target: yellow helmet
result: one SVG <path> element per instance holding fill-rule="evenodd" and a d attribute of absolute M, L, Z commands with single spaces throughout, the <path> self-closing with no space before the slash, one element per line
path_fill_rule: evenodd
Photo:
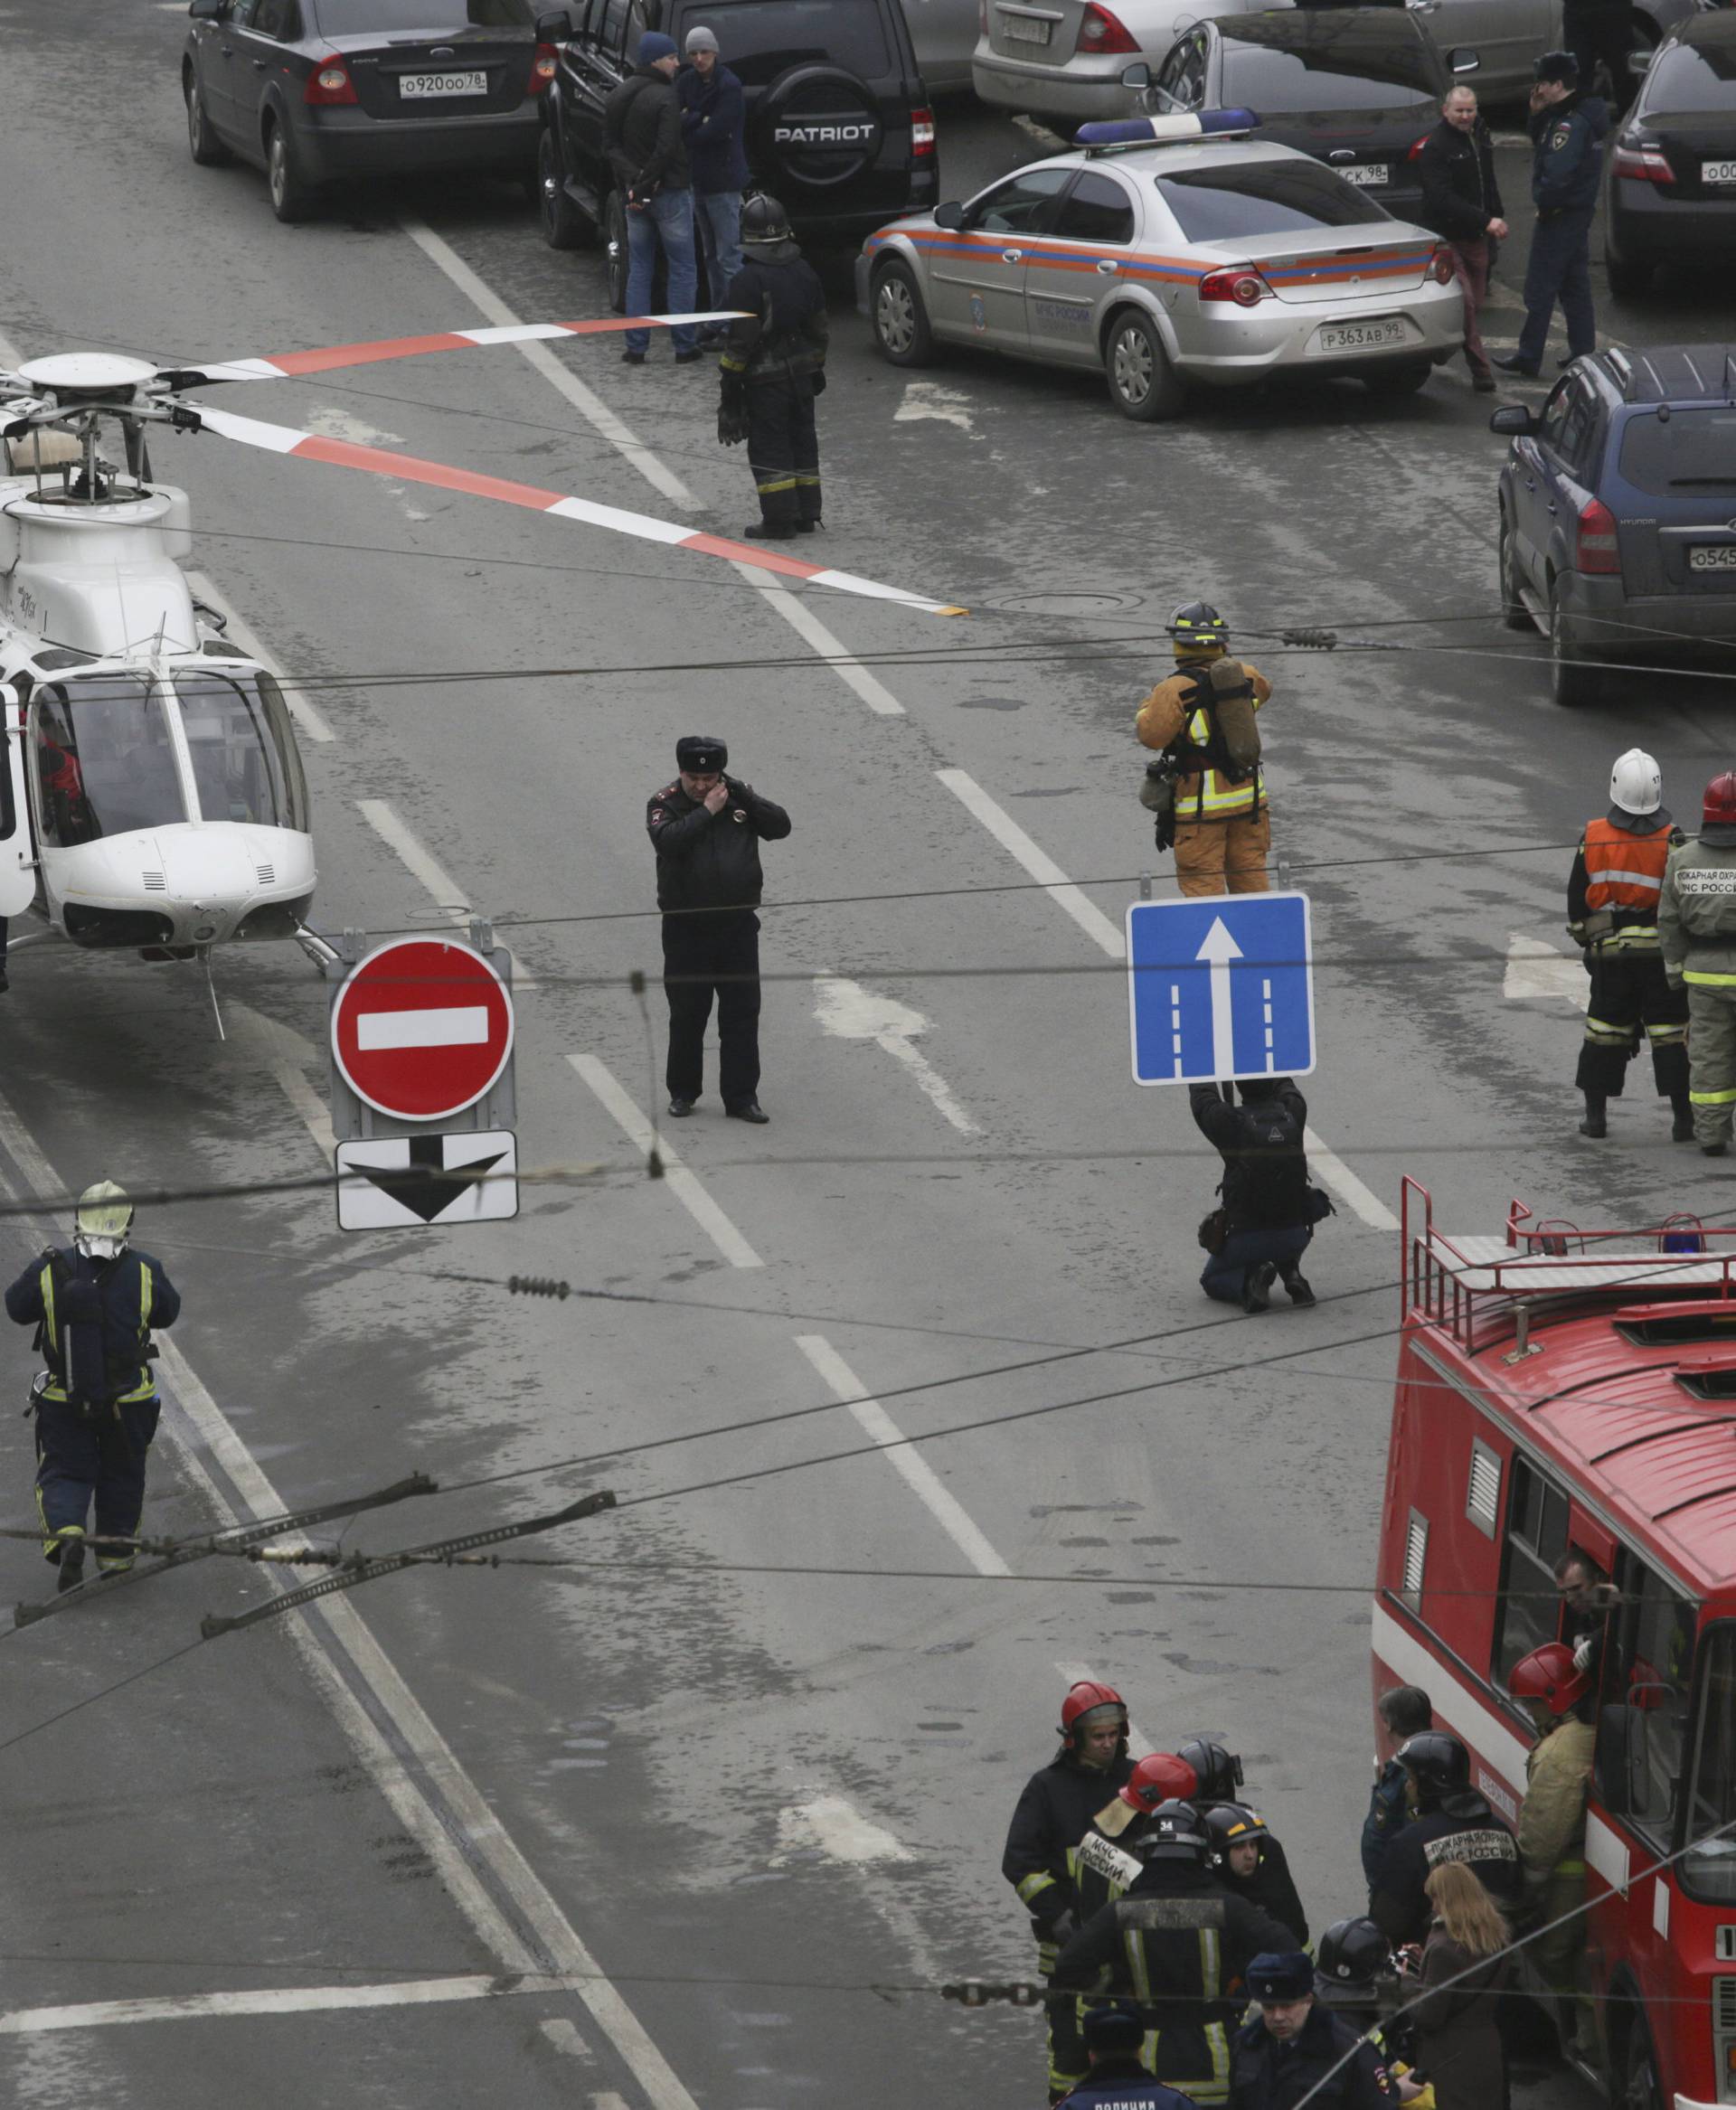
<path fill-rule="evenodd" d="M 88 1187 L 80 1198 L 75 1222 L 76 1240 L 81 1248 L 107 1248 L 117 1253 L 127 1239 L 135 1214 L 134 1207 L 124 1190 L 115 1182 L 104 1179 Z"/>

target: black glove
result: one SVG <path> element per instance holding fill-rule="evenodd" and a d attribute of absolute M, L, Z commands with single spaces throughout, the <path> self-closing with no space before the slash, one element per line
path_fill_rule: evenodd
<path fill-rule="evenodd" d="M 741 376 L 725 372 L 722 379 L 717 429 L 720 443 L 727 447 L 742 443 L 749 436 L 745 382 Z"/>
<path fill-rule="evenodd" d="M 825 392 L 827 383 L 824 368 L 814 372 L 812 376 L 813 394 L 816 398 Z"/>

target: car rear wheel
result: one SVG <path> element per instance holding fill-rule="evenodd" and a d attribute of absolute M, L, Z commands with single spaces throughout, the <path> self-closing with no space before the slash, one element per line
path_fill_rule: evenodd
<path fill-rule="evenodd" d="M 1500 524 L 1497 555 L 1503 623 L 1510 631 L 1530 631 L 1535 626 L 1523 598 L 1521 579 L 1516 567 L 1510 528 L 1504 514 Z"/>
<path fill-rule="evenodd" d="M 1655 275 L 1656 264 L 1653 260 L 1631 259 L 1618 255 L 1606 241 L 1605 262 L 1610 291 L 1618 298 L 1637 297 L 1649 290 Z"/>
<path fill-rule="evenodd" d="M 1180 415 L 1185 404 L 1185 388 L 1171 363 L 1153 323 L 1137 310 L 1124 310 L 1109 325 L 1104 350 L 1106 373 L 1110 397 L 1122 414 L 1137 421 L 1169 420 Z"/>
<path fill-rule="evenodd" d="M 546 245 L 560 251 L 594 244 L 598 238 L 594 228 L 574 203 L 565 190 L 564 174 L 552 130 L 545 128 L 540 136 L 537 158 L 537 196 L 542 233 Z"/>
<path fill-rule="evenodd" d="M 930 363 L 935 353 L 932 334 L 921 297 L 909 267 L 894 260 L 882 267 L 874 278 L 871 308 L 875 340 L 882 353 L 893 366 L 916 367 Z"/>
<path fill-rule="evenodd" d="M 201 166 L 220 165 L 231 158 L 210 126 L 195 75 L 190 70 L 183 80 L 190 151 L 193 162 Z"/>
<path fill-rule="evenodd" d="M 1566 642 L 1559 580 L 1551 582 L 1549 597 L 1549 636 L 1552 691 L 1554 702 L 1561 707 L 1575 707 L 1592 701 L 1601 684 L 1601 671 L 1596 663 L 1586 658 Z"/>
<path fill-rule="evenodd" d="M 1401 363 L 1368 370 L 1362 377 L 1371 394 L 1391 398 L 1401 398 L 1418 393 L 1429 381 L 1433 367 L 1429 362 Z"/>
<path fill-rule="evenodd" d="M 606 247 L 606 289 L 610 307 L 615 314 L 627 313 L 629 260 L 626 209 L 618 190 L 610 190 L 605 204 L 603 235 Z"/>
<path fill-rule="evenodd" d="M 318 197 L 316 187 L 308 183 L 299 167 L 292 137 L 287 124 L 273 120 L 266 137 L 266 156 L 269 193 L 274 214 L 279 222 L 292 224 L 307 220 L 316 207 Z"/>

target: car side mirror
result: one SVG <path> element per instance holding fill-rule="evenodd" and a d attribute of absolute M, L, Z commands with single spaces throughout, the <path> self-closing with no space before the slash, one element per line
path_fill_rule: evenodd
<path fill-rule="evenodd" d="M 948 202 L 941 204 L 935 209 L 933 215 L 934 222 L 938 228 L 948 231 L 959 231 L 965 227 L 965 213 L 963 205 L 956 202 Z"/>
<path fill-rule="evenodd" d="M 1470 74 L 1480 68 L 1480 55 L 1477 51 L 1467 48 L 1457 48 L 1448 52 L 1448 64 L 1450 71 L 1457 77 Z"/>
<path fill-rule="evenodd" d="M 1635 50 L 1628 54 L 1628 65 L 1630 71 L 1636 78 L 1643 76 L 1648 70 L 1656 54 L 1655 49 L 1647 47 Z"/>
<path fill-rule="evenodd" d="M 1151 74 L 1149 65 L 1143 61 L 1137 61 L 1127 67 L 1120 75 L 1120 84 L 1127 89 L 1143 90 L 1151 85 Z"/>
<path fill-rule="evenodd" d="M 1534 436 L 1540 429 L 1539 420 L 1535 413 L 1524 405 L 1507 405 L 1500 408 L 1490 416 L 1489 428 L 1492 432 L 1515 438 Z"/>
<path fill-rule="evenodd" d="M 536 40 L 542 43 L 562 44 L 571 42 L 573 35 L 573 27 L 570 12 L 564 8 L 538 15 L 534 25 Z"/>
<path fill-rule="evenodd" d="M 222 19 L 229 11 L 229 0 L 191 0 L 188 11 L 190 18 L 195 21 L 217 21 Z"/>

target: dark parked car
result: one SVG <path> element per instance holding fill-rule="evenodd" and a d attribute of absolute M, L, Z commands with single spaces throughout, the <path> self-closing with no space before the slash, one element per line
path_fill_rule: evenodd
<path fill-rule="evenodd" d="M 545 96 L 539 163 L 543 233 L 550 245 L 561 250 L 602 241 L 607 245 L 609 296 L 618 313 L 626 309 L 626 213 L 603 148 L 602 112 L 608 96 L 631 71 L 639 37 L 646 28 L 661 29 L 684 47 L 687 30 L 702 23 L 717 34 L 722 60 L 742 81 L 746 106 L 746 146 L 755 187 L 774 193 L 785 205 L 799 236 L 852 242 L 899 215 L 929 208 L 939 199 L 934 124 L 899 0 L 587 0 L 585 5 L 540 16 L 542 34 L 558 44 L 559 66 Z"/>
<path fill-rule="evenodd" d="M 1503 407 L 1490 423 L 1513 441 L 1499 483 L 1499 570 L 1505 621 L 1514 629 L 1537 626 L 1549 637 L 1554 700 L 1574 705 L 1597 692 L 1604 663 L 1654 660 L 1684 647 L 1736 646 L 1736 344 L 1628 352 L 1609 349 L 1580 358 L 1552 390 L 1540 414 L 1522 406 Z"/>
<path fill-rule="evenodd" d="M 1179 39 L 1167 54 L 1144 101 L 1154 115 L 1229 108 L 1251 110 L 1259 120 L 1259 137 L 1298 149 L 1328 165 L 1400 219 L 1414 219 L 1422 196 L 1414 157 L 1439 118 L 1439 104 L 1451 83 L 1447 66 L 1416 15 L 1407 8 L 1373 6 L 1289 9 L 1201 22 Z M 1474 71 L 1472 52 L 1449 53 L 1454 71 Z"/>
<path fill-rule="evenodd" d="M 344 180 L 440 170 L 493 170 L 533 184 L 539 127 L 538 100 L 554 70 L 553 50 L 537 44 L 532 0 L 192 0 L 182 77 L 192 156 L 202 165 L 240 157 L 266 170 L 272 208 L 280 221 L 301 221 L 318 208 L 322 186 Z"/>
<path fill-rule="evenodd" d="M 1604 248 L 1611 290 L 1620 297 L 1644 292 L 1660 262 L 1695 262 L 1728 273 L 1736 264 L 1736 14 L 1722 12 L 1698 16 L 1683 24 L 1656 53 L 1610 155 Z"/>

